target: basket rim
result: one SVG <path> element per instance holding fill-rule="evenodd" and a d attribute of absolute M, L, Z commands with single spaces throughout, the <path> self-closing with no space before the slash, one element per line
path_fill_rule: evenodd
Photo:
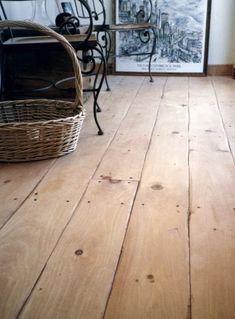
<path fill-rule="evenodd" d="M 53 103 L 58 104 L 67 104 L 69 107 L 72 103 L 74 105 L 74 109 L 78 109 L 82 111 L 83 107 L 82 105 L 75 105 L 77 104 L 73 101 L 58 99 L 37 98 L 28 98 L 30 99 L 26 99 L 8 100 L 0 101 L 0 107 L 5 105 L 5 106 L 17 104 L 29 104 L 26 106 L 31 106 L 29 105 L 35 103 L 44 104 L 46 103 L 51 104 Z"/>
<path fill-rule="evenodd" d="M 15 128 L 19 126 L 28 126 L 30 127 L 34 125 L 47 125 L 47 124 L 63 122 L 75 120 L 77 118 L 82 117 L 80 118 L 85 117 L 86 113 L 85 114 L 85 110 L 83 110 L 78 114 L 77 114 L 74 116 L 67 117 L 63 118 L 59 118 L 54 120 L 49 120 L 30 122 L 18 122 L 4 123 L 0 123 L 0 129 L 6 127 L 11 127 L 11 126 Z"/>
<path fill-rule="evenodd" d="M 64 117 L 59 117 L 56 119 L 51 119 L 38 121 L 30 122 L 23 121 L 19 122 L 15 122 L 15 121 L 7 123 L 0 123 L 0 128 L 9 127 L 14 127 L 21 126 L 26 125 L 24 126 L 41 125 L 46 125 L 52 123 L 56 123 L 70 121 L 75 119 L 79 117 L 85 117 L 86 113 L 84 107 L 80 107 L 78 106 L 75 108 L 69 108 L 68 111 L 77 111 L 78 113 L 72 116 Z M 74 102 L 70 101 L 59 100 L 43 99 L 29 99 L 25 100 L 12 100 L 4 101 L 0 102 L 0 107 L 3 106 L 13 105 L 18 103 L 19 104 L 27 104 L 27 103 L 31 104 L 40 102 L 42 103 L 51 102 L 49 103 L 51 106 L 51 103 L 55 102 L 55 104 L 65 104 L 68 106 L 72 104 L 74 105 Z M 61 110 L 65 111 L 67 109 L 63 108 Z M 41 105 L 43 107 L 47 107 L 42 105 Z"/>

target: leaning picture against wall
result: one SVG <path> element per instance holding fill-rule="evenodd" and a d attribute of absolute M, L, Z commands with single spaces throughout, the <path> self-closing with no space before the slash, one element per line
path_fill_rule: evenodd
<path fill-rule="evenodd" d="M 115 22 L 123 24 L 137 23 L 136 19 L 140 10 L 144 11 L 144 15 L 149 15 L 151 12 L 151 17 L 150 22 L 155 26 L 156 38 L 156 44 L 152 61 L 152 72 L 157 73 L 176 73 L 205 74 L 207 66 L 210 13 L 211 0 L 150 0 L 116 0 L 115 9 Z M 137 31 L 129 32 L 119 32 L 116 37 L 115 45 L 116 53 L 116 72 L 148 72 L 148 54 L 144 55 L 145 50 L 147 53 L 151 47 L 151 39 L 149 45 L 142 45 L 141 39 Z M 136 52 L 142 53 L 139 55 L 135 55 Z"/>

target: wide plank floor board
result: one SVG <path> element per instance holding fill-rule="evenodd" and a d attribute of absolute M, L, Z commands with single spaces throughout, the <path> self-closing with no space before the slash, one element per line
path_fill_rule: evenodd
<path fill-rule="evenodd" d="M 92 116 L 88 117 L 84 125 L 81 138 L 77 150 L 73 153 L 64 157 L 57 159 L 56 163 L 19 209 L 2 229 L 0 233 L 0 286 L 5 288 L 0 290 L 0 308 L 1 318 L 7 319 L 16 317 L 27 298 L 45 265 L 49 257 L 67 224 L 73 215 L 74 211 L 85 191 L 89 182 L 112 139 L 122 120 L 129 108 L 133 98 L 136 94 L 144 78 L 134 77 L 129 88 L 127 79 L 124 76 L 122 79 L 125 84 L 125 89 L 123 89 L 123 100 L 126 95 L 126 101 L 121 104 L 116 112 L 114 103 L 112 111 L 102 112 L 102 118 L 107 123 L 106 128 L 106 134 L 102 136 L 97 136 L 94 127 L 94 121 Z M 92 98 L 87 102 L 87 108 L 91 109 L 90 105 Z M 114 87 L 114 93 L 107 93 L 111 96 L 117 92 Z M 104 108 L 108 105 L 103 103 Z"/>
<path fill-rule="evenodd" d="M 139 180 L 141 175 L 142 168 L 152 133 L 153 125 L 154 127 L 159 104 L 161 100 L 164 89 L 166 78 L 158 78 L 158 80 L 151 84 L 147 78 L 146 78 L 132 102 L 131 106 L 128 113 L 122 123 L 112 143 L 106 153 L 103 160 L 96 173 L 96 178 L 104 177 L 122 180 Z"/>
<path fill-rule="evenodd" d="M 191 268 L 192 318 L 199 319 L 203 318 L 212 319 L 230 319 L 234 318 L 235 310 L 234 300 L 235 292 L 235 243 L 234 239 L 235 223 L 235 169 L 232 155 L 229 149 L 222 119 L 220 116 L 219 105 L 209 102 L 215 99 L 215 94 L 212 88 L 212 82 L 208 79 L 191 79 L 190 84 L 190 135 L 191 139 L 190 146 L 190 209 L 191 213 L 190 226 L 190 240 Z M 197 102 L 201 97 L 200 91 L 195 88 L 205 86 L 205 81 L 208 88 L 207 93 L 203 104 Z M 213 125 L 208 126 L 209 121 Z"/>
<path fill-rule="evenodd" d="M 0 196 L 0 228 L 6 223 L 9 218 L 13 215 L 26 199 L 34 190 L 41 180 L 44 177 L 55 162 L 55 158 L 50 160 L 48 160 L 25 163 L 14 163 L 8 164 L 0 163 L 0 185 L 1 189 Z M 108 108 L 109 104 L 109 100 L 115 101 L 118 88 L 123 87 L 126 91 L 128 82 L 126 77 L 118 76 L 120 77 L 113 77 L 112 81 L 112 85 L 114 92 L 101 92 L 99 102 L 104 108 L 106 115 L 112 111 Z M 92 98 L 85 105 L 87 116 L 85 120 L 84 126 L 88 126 L 87 130 L 83 129 L 80 137 L 94 136 L 96 128 L 92 116 Z M 135 86 L 136 84 L 138 90 L 138 82 L 133 82 L 132 90 L 132 94 L 128 93 L 128 97 L 127 94 L 123 93 L 123 98 L 126 99 L 124 105 L 128 105 L 128 99 L 129 97 L 131 103 L 133 96 L 131 95 L 136 93 Z M 123 112 L 123 108 L 119 107 L 110 117 L 117 117 L 120 121 L 125 114 Z M 107 134 L 112 134 L 112 132 L 108 129 L 106 124 Z M 103 112 L 98 116 L 102 119 Z M 117 128 L 114 124 L 113 131 Z M 138 79 L 141 83 L 144 80 Z M 108 122 L 112 124 L 114 122 L 110 121 Z"/>
<path fill-rule="evenodd" d="M 225 131 L 228 139 L 228 145 L 231 150 L 233 155 L 234 161 L 235 163 L 235 102 L 234 104 L 235 98 L 235 84 L 234 80 L 229 78 L 223 77 L 216 77 L 213 79 L 213 83 L 218 102 L 219 110 L 221 114 Z"/>
<path fill-rule="evenodd" d="M 116 319 L 121 318 L 125 319 L 160 318 L 186 318 L 190 309 L 188 242 L 188 118 L 188 78 L 182 78 L 177 81 L 169 78 L 165 88 L 165 93 L 160 108 L 150 147 L 147 156 L 141 181 L 123 248 L 123 252 L 106 312 L 105 319 Z M 175 95 L 175 90 L 183 98 L 179 101 Z M 181 119 L 178 123 L 176 119 Z"/>
<path fill-rule="evenodd" d="M 68 319 L 85 318 L 89 319 L 102 317 L 115 273 L 129 217 L 137 186 L 137 182 L 115 182 L 108 180 L 92 180 L 85 195 L 71 222 L 67 228 L 55 252 L 50 259 L 44 272 L 36 286 L 32 295 L 19 318 L 38 318 L 46 319 L 55 318 Z"/>
<path fill-rule="evenodd" d="M 111 91 L 102 90 L 98 101 L 103 111 L 97 114 L 105 135 L 98 136 L 92 113 L 93 97 L 87 100 L 85 106 L 87 114 L 76 151 L 69 155 L 56 159 L 32 163 L 10 164 L 0 163 L 0 319 L 217 319 L 235 319 L 235 307 L 235 141 L 235 81 L 227 77 L 155 77 L 152 84 L 145 76 L 109 76 Z"/>
<path fill-rule="evenodd" d="M 0 196 L 0 229 L 7 221 L 17 210 L 27 198 L 29 195 L 37 186 L 53 165 L 55 161 L 54 159 L 50 160 L 46 160 L 37 162 L 26 163 L 22 163 L 0 164 L 0 189 L 1 187 Z"/>

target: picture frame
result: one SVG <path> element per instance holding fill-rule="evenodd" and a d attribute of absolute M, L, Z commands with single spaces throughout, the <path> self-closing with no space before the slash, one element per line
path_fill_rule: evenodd
<path fill-rule="evenodd" d="M 56 0 L 56 4 L 57 6 L 58 12 L 63 13 L 70 14 L 71 16 L 75 16 L 76 8 L 74 2 L 74 0 L 68 1 L 60 0 Z"/>
<path fill-rule="evenodd" d="M 155 26 L 156 34 L 156 46 L 153 55 L 151 67 L 152 74 L 157 75 L 166 74 L 189 75 L 206 75 L 207 71 L 208 55 L 209 30 L 210 22 L 211 0 L 152 0 L 152 6 L 148 0 L 115 0 L 114 17 L 116 24 L 126 24 L 135 22 L 135 16 L 138 9 L 145 10 L 145 14 L 149 14 L 149 10 L 152 10 L 151 18 L 149 22 Z M 135 52 L 131 52 L 131 48 L 136 49 L 137 35 L 133 36 L 128 35 L 128 41 L 125 36 L 125 43 L 123 34 L 117 32 L 115 39 L 115 74 L 143 73 L 147 74 L 148 68 L 149 56 L 135 56 Z M 126 44 L 131 54 L 122 55 L 123 49 Z M 146 45 L 146 52 L 150 49 Z M 144 50 L 144 43 L 141 49 Z M 135 47 L 131 44 L 135 42 Z"/>
<path fill-rule="evenodd" d="M 63 10 L 64 13 L 68 13 L 72 15 L 70 16 L 75 16 L 73 8 L 71 2 L 61 2 L 61 6 Z"/>

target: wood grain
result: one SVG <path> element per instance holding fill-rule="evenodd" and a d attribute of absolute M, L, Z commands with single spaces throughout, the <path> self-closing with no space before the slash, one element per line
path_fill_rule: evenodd
<path fill-rule="evenodd" d="M 56 318 L 66 319 L 85 318 L 89 319 L 96 318 L 102 318 L 109 292 L 113 279 L 118 261 L 133 201 L 137 186 L 137 182 L 124 182 L 112 180 L 106 181 L 96 180 L 91 182 L 81 204 L 77 210 L 73 219 L 67 228 L 47 266 L 32 295 L 20 317 L 21 318 L 41 318 L 45 319 Z"/>
<path fill-rule="evenodd" d="M 175 81 L 169 78 L 159 113 L 150 148 L 145 163 L 141 184 L 138 192 L 123 249 L 123 254 L 114 283 L 106 314 L 104 319 L 125 319 L 186 318 L 188 314 L 190 297 L 189 292 L 189 276 L 188 243 L 187 222 L 188 214 L 188 135 L 187 131 L 188 119 L 187 103 L 188 99 L 188 82 L 186 78 Z M 174 91 L 178 91 L 182 99 L 173 99 Z"/>
<path fill-rule="evenodd" d="M 110 107 L 109 111 L 105 111 L 108 100 L 104 99 L 102 117 L 106 124 L 106 134 L 102 136 L 96 136 L 93 129 L 94 121 L 92 116 L 87 116 L 83 129 L 77 150 L 73 153 L 67 156 L 59 158 L 54 166 L 26 201 L 0 232 L 0 307 L 1 319 L 8 319 L 15 318 L 26 300 L 45 265 L 51 253 L 72 215 L 99 163 L 106 149 L 110 143 L 122 119 L 125 115 L 137 91 L 142 80 L 137 78 L 128 88 L 126 79 L 122 78 L 124 87 L 123 92 L 123 98 L 127 97 L 116 111 L 115 103 Z M 114 93 L 110 92 L 108 95 L 112 101 L 111 97 Z M 92 101 L 87 102 L 87 109 Z M 130 95 L 129 89 L 133 90 Z"/>
<path fill-rule="evenodd" d="M 0 186 L 1 190 L 0 195 L 0 229 L 22 204 L 28 196 L 34 189 L 48 171 L 55 161 L 56 160 L 46 160 L 44 161 L 29 163 L 7 164 L 0 164 Z"/>
<path fill-rule="evenodd" d="M 235 264 L 235 243 L 234 238 L 235 220 L 234 216 L 235 204 L 235 175 L 234 164 L 226 139 L 219 110 L 217 105 L 211 105 L 209 101 L 216 100 L 210 79 L 191 79 L 190 84 L 190 112 L 191 122 L 190 131 L 191 141 L 190 145 L 191 151 L 190 155 L 191 215 L 191 274 L 192 296 L 192 318 L 223 319 L 230 319 L 234 318 L 235 308 L 234 304 L 235 286 L 235 278 L 234 274 Z M 201 92 L 204 96 L 204 104 L 198 103 L 201 97 Z M 208 125 L 208 123 L 213 123 L 213 127 Z M 195 127 L 197 127 L 197 133 L 195 136 Z M 201 91 L 196 90 L 200 85 Z M 206 86 L 207 90 L 202 89 Z"/>
<path fill-rule="evenodd" d="M 92 114 L 92 98 L 86 104 L 87 115 L 76 152 L 58 160 L 43 178 L 44 164 L 33 167 L 29 164 L 19 165 L 0 165 L 0 205 L 2 212 L 13 209 L 17 210 L 0 230 L 0 319 L 69 318 L 141 319 L 234 319 L 235 307 L 235 243 L 234 239 L 235 221 L 235 173 L 233 147 L 235 81 L 227 77 L 201 78 L 169 77 L 163 90 L 165 78 L 156 78 L 153 87 L 142 77 L 110 77 L 112 91 L 100 93 L 100 102 L 103 112 L 98 115 L 105 132 L 104 136 L 97 136 Z M 139 182 L 131 180 L 122 181 L 113 177 L 126 178 L 128 170 L 133 173 L 142 171 Z M 139 153 L 136 158 L 121 152 L 128 145 L 133 147 L 132 151 L 147 152 L 145 160 Z M 140 149 L 136 138 L 140 139 L 140 146 L 148 144 L 140 133 L 141 129 L 149 136 L 149 149 Z M 17 193 L 22 201 L 20 207 L 11 202 L 7 203 L 7 198 L 12 199 Z M 141 103 L 147 111 L 142 120 L 136 115 L 141 112 Z M 151 137 L 153 120 L 146 115 L 155 116 L 156 123 Z M 101 167 L 106 168 L 101 179 Z M 160 102 L 158 110 L 155 102 Z M 161 88 L 163 93 L 159 101 Z M 118 150 L 115 158 L 115 146 Z"/>
<path fill-rule="evenodd" d="M 99 168 L 96 173 L 96 178 L 111 176 L 111 178 L 125 180 L 139 180 L 140 178 L 145 157 L 149 144 L 155 122 L 158 109 L 166 79 L 159 77 L 155 83 L 150 83 L 148 78 L 146 78 L 140 89 L 134 99 L 133 99 L 131 107 L 127 115 L 123 121 L 113 141 L 105 155 Z"/>
<path fill-rule="evenodd" d="M 231 64 L 222 64 L 218 65 L 208 65 L 208 72 L 207 70 L 208 75 L 213 76 L 224 76 L 226 75 L 232 77 L 233 69 L 233 65 Z"/>
<path fill-rule="evenodd" d="M 213 82 L 214 90 L 215 90 L 218 101 L 219 110 L 221 114 L 225 131 L 227 136 L 228 140 L 227 140 L 229 148 L 231 149 L 234 159 L 235 159 L 235 105 L 234 100 L 235 102 L 235 83 L 233 79 L 226 77 L 215 77 L 213 78 Z"/>
<path fill-rule="evenodd" d="M 33 37 L 28 36 L 26 37 L 19 37 L 11 38 L 4 42 L 4 45 L 8 46 L 15 45 L 32 45 L 30 44 L 36 45 L 40 45 L 48 43 L 54 43 L 58 42 L 57 40 L 49 36 L 31 36 Z M 81 34 L 79 35 L 65 35 L 65 38 L 71 43 L 81 43 L 86 39 L 87 35 Z M 92 34 L 89 40 L 90 43 L 94 43 L 96 42 L 96 38 L 95 34 Z"/>

